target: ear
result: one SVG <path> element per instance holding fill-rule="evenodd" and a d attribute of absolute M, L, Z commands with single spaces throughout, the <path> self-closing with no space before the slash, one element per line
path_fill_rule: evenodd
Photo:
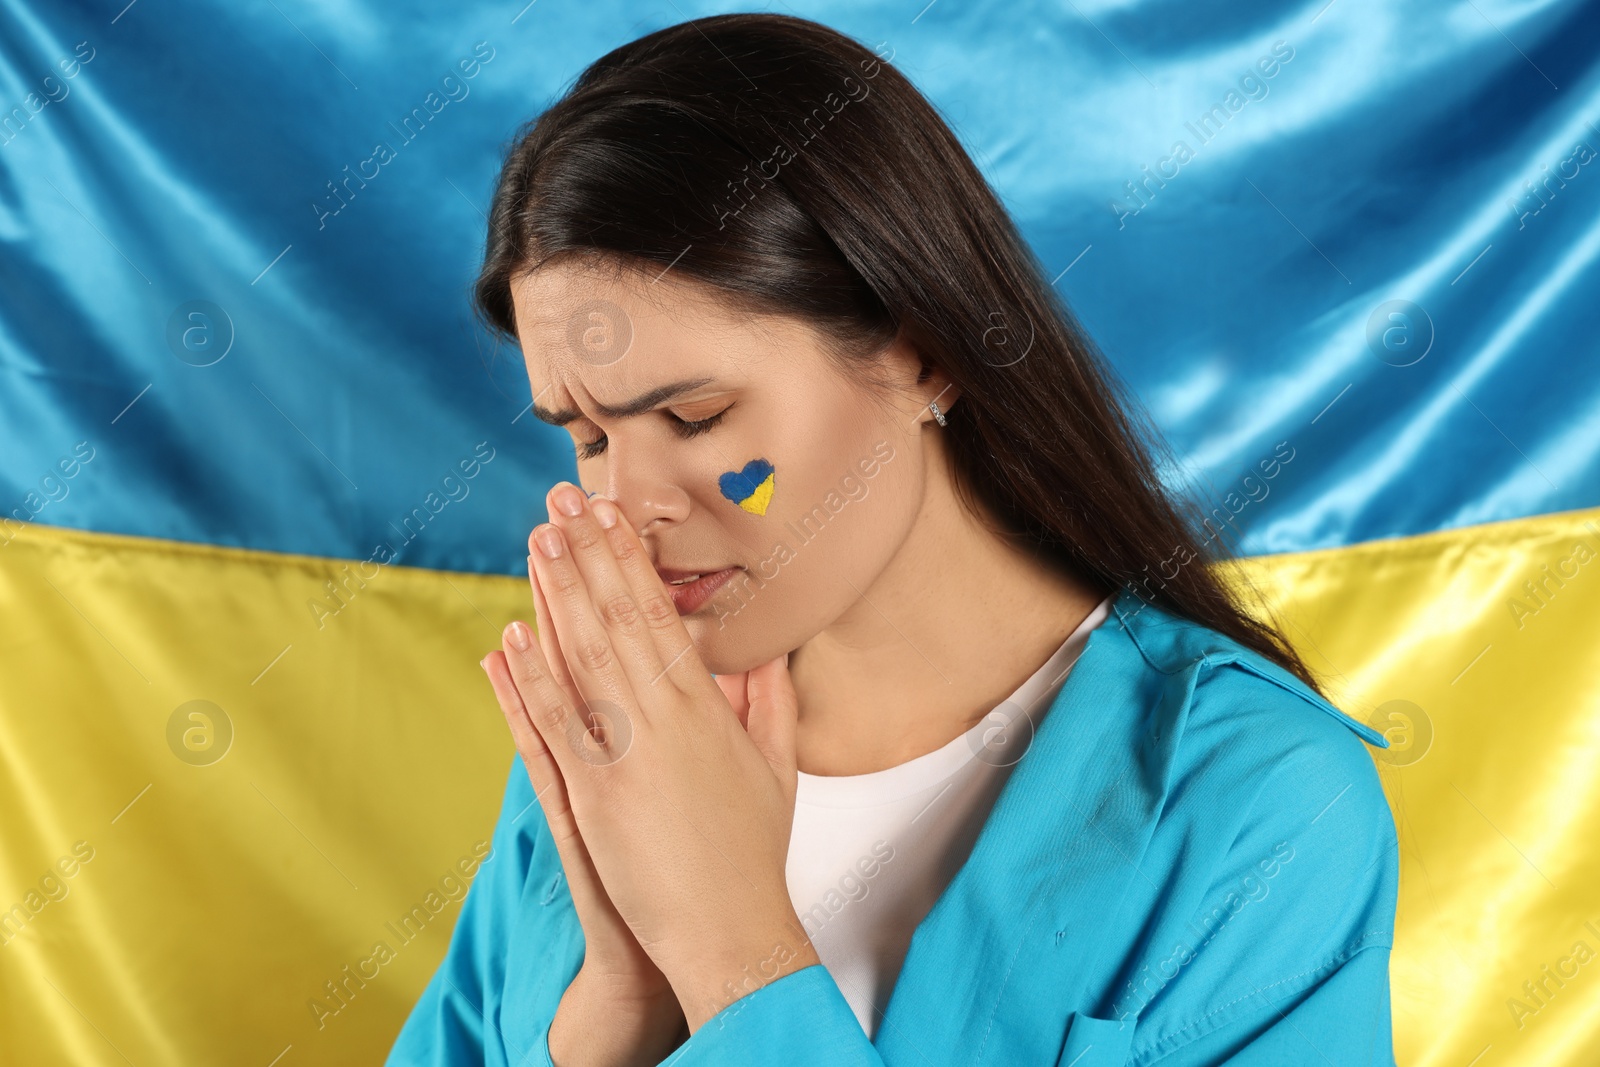
<path fill-rule="evenodd" d="M 932 402 L 937 402 L 942 412 L 949 414 L 961 394 L 961 388 L 953 382 L 940 370 L 924 363 L 923 370 L 918 379 L 918 388 L 925 410 Z M 933 417 L 925 411 L 929 419 Z"/>
<path fill-rule="evenodd" d="M 936 399 L 942 411 L 949 412 L 961 391 L 942 370 L 925 358 L 903 330 L 885 350 L 884 359 L 895 365 L 895 373 L 899 381 L 908 383 L 905 392 L 906 401 L 916 407 L 917 421 L 928 421 L 933 419 L 928 405 Z"/>

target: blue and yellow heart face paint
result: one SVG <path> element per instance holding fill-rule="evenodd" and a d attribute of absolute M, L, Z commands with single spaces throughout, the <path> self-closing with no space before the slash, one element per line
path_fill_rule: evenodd
<path fill-rule="evenodd" d="M 775 471 L 773 465 L 765 459 L 754 459 L 747 463 L 742 470 L 726 472 L 720 475 L 718 481 L 720 491 L 725 497 L 745 510 L 757 515 L 764 515 L 772 498 L 775 482 Z"/>

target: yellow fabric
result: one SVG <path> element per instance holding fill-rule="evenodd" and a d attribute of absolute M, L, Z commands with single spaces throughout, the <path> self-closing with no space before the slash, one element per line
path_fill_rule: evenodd
<path fill-rule="evenodd" d="M 465 879 L 493 824 L 513 746 L 476 663 L 508 620 L 528 616 L 525 581 L 234 550 L 29 526 L 0 553 L 0 1003 L 0 1062 L 26 1064 L 378 1063 L 445 949 Z M 1600 957 L 1573 955 L 1576 941 L 1600 953 L 1600 812 L 1594 799 L 1599 739 L 1600 509 L 1247 562 L 1242 567 L 1345 710 L 1381 719 L 1396 747 L 1378 761 L 1400 826 L 1403 874 L 1392 973 L 1396 1053 L 1406 1067 L 1588 1064 L 1600 1039 Z M 362 986 L 346 976 L 410 916 L 414 936 Z M 1549 592 L 1536 603 L 1522 583 L 1545 579 Z M 1516 616 L 1507 602 L 1516 596 L 1538 611 Z M 1570 574 L 1559 587 L 1542 566 Z M 1513 1018 L 1511 997 L 1533 1008 Z M 1546 986 L 1534 1001 L 1523 982 Z M 326 982 L 343 982 L 343 1005 Z"/>
<path fill-rule="evenodd" d="M 1402 865 L 1391 976 L 1395 1053 L 1402 1067 L 1590 1067 L 1600 1061 L 1600 689 L 1600 509 L 1556 514 L 1340 549 L 1249 559 L 1242 570 L 1287 623 L 1287 632 L 1339 707 L 1387 732 L 1394 751 L 1373 750 L 1398 828 Z"/>
<path fill-rule="evenodd" d="M 333 561 L 32 527 L 0 550 L 0 821 L 0 909 L 10 909 L 52 873 L 68 894 L 46 904 L 0 950 L 0 1064 L 268 1064 L 290 1046 L 279 1067 L 378 1063 L 445 949 L 460 904 L 439 883 L 490 836 L 514 747 L 478 662 L 527 602 L 526 581 Z M 233 725 L 231 749 L 209 766 L 183 762 L 183 733 L 205 727 L 183 718 L 176 750 L 168 741 L 172 713 L 195 699 L 217 704 Z M 318 1025 L 311 999 L 339 1006 L 323 986 L 370 956 L 375 942 L 400 943 L 388 928 L 420 904 L 425 912 L 403 932 L 420 931 L 362 988 L 349 984 L 348 1005 Z M 56 865 L 81 840 L 93 854 L 67 878 Z M 338 612 L 323 583 L 345 581 L 351 575 Z M 444 906 L 434 916 L 425 897 L 430 890 Z"/>

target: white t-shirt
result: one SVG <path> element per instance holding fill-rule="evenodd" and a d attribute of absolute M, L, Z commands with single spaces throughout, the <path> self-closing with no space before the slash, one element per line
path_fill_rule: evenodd
<path fill-rule="evenodd" d="M 1026 750 L 1026 742 L 1058 692 L 1093 629 L 1108 616 L 1113 595 L 1097 605 L 1051 657 L 1002 704 L 971 729 L 939 749 L 882 771 L 846 777 L 799 774 L 795 816 L 786 869 L 788 888 L 797 913 L 820 957 L 871 1039 L 886 1008 L 913 933 L 965 861 L 1011 769 Z"/>

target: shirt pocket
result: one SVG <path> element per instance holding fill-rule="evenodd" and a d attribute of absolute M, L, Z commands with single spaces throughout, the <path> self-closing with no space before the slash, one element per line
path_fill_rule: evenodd
<path fill-rule="evenodd" d="M 1127 1060 L 1136 1024 L 1135 1020 L 1102 1019 L 1075 1013 L 1069 1022 L 1064 1048 L 1057 1061 L 1056 1067 L 1122 1067 Z"/>

